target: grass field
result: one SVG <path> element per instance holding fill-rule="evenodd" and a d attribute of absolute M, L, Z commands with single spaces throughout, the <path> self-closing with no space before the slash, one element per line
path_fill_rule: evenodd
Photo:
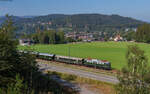
<path fill-rule="evenodd" d="M 116 69 L 120 69 L 124 66 L 126 61 L 125 56 L 127 50 L 127 46 L 130 45 L 137 45 L 146 52 L 147 58 L 148 56 L 150 60 L 150 44 L 138 43 L 120 42 L 94 42 L 90 43 L 84 43 L 68 44 L 50 45 L 40 45 L 26 46 L 19 46 L 19 49 L 33 49 L 35 51 L 46 53 L 56 54 L 61 55 L 68 56 L 69 54 L 69 47 L 70 49 L 70 55 L 73 57 L 90 58 L 88 57 L 102 60 L 107 60 L 111 62 L 112 64 L 112 68 Z"/>

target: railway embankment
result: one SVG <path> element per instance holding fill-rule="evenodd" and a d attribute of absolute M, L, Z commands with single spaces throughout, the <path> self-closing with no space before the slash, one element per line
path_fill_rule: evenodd
<path fill-rule="evenodd" d="M 118 82 L 118 81 L 117 77 L 109 75 L 97 73 L 94 72 L 81 70 L 77 68 L 78 69 L 69 67 L 64 66 L 66 67 L 62 66 L 59 66 L 54 63 L 49 62 L 45 61 L 39 61 L 38 59 L 39 68 L 43 71 L 54 71 L 64 73 L 76 75 L 80 77 L 88 78 L 91 79 L 100 81 L 113 84 L 117 84 Z"/>

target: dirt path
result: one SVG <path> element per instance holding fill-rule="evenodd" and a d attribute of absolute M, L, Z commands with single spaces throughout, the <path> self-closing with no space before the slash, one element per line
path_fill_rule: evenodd
<path fill-rule="evenodd" d="M 83 84 L 85 85 L 81 84 L 83 85 L 79 85 L 81 89 L 81 90 L 80 94 L 103 94 L 101 91 L 95 88 L 88 85 L 89 84 Z"/>

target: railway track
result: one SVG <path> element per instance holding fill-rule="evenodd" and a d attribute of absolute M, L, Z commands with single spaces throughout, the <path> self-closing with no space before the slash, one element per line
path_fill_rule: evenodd
<path fill-rule="evenodd" d="M 46 63 L 42 63 L 45 61 L 43 59 L 42 61 L 38 61 L 38 64 L 41 71 L 54 71 L 64 73 L 72 74 L 82 77 L 91 79 L 100 81 L 105 82 L 112 83 L 113 84 L 117 84 L 119 82 L 117 78 L 114 76 L 106 75 L 98 73 L 84 71 L 84 70 L 75 69 L 67 67 L 54 65 L 53 63 L 48 63 L 50 64 Z"/>

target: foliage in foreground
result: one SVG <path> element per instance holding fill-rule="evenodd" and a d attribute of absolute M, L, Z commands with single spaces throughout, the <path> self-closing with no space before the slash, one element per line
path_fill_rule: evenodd
<path fill-rule="evenodd" d="M 149 77 L 150 79 L 149 73 L 150 75 L 150 70 L 148 64 L 148 60 L 144 54 L 144 51 L 140 49 L 136 46 L 129 46 L 128 51 L 126 56 L 128 63 L 127 61 L 127 66 L 123 68 L 121 72 L 119 73 L 118 78 L 120 82 L 117 86 L 116 88 L 117 92 L 117 94 L 150 94 L 150 82 Z"/>
<path fill-rule="evenodd" d="M 16 75 L 16 78 L 15 83 L 13 83 L 7 86 L 7 88 L 0 88 L 0 93 L 3 94 L 24 94 L 22 93 L 27 94 L 34 94 L 34 91 L 33 91 L 29 93 L 27 89 L 27 86 L 23 84 L 23 80 L 21 79 L 20 79 L 19 75 Z"/>
<path fill-rule="evenodd" d="M 17 42 L 12 36 L 13 28 L 12 24 L 13 25 L 10 18 L 7 19 L 7 20 L 0 29 L 0 94 L 49 94 L 47 93 L 52 92 L 55 94 L 61 94 L 63 93 L 60 88 L 55 82 L 51 80 L 49 76 L 45 75 L 42 74 L 38 69 L 37 62 L 35 61 L 35 57 L 29 53 L 20 53 L 17 49 Z M 18 75 L 20 76 L 15 76 Z M 33 92 L 34 91 L 36 92 Z"/>

